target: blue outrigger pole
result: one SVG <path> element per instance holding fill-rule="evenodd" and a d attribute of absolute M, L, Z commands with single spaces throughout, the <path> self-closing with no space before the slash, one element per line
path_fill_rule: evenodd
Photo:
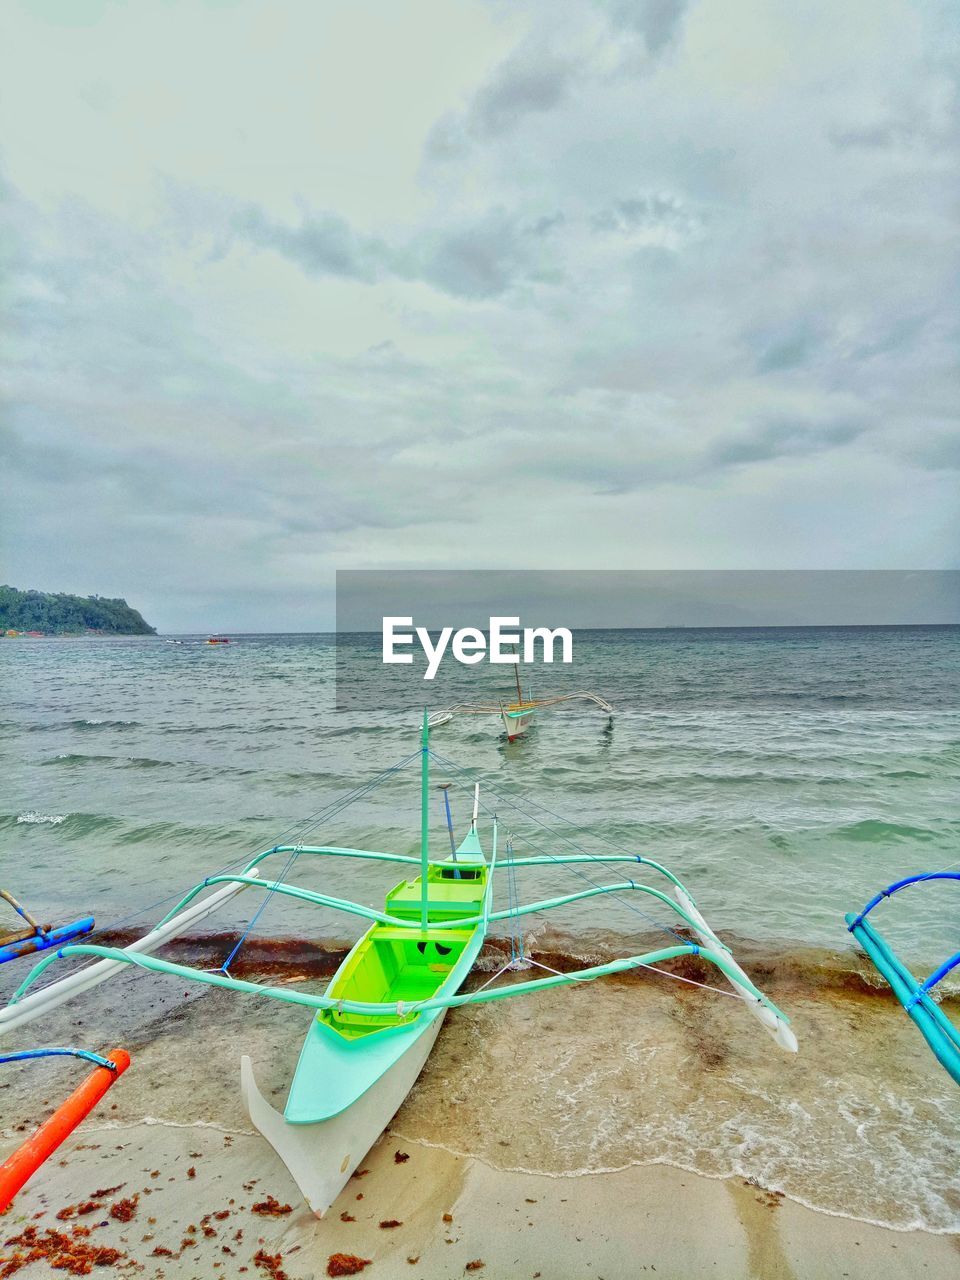
<path fill-rule="evenodd" d="M 55 947 L 72 939 L 92 932 L 95 922 L 92 916 L 85 917 L 55 929 L 41 924 L 6 890 L 0 889 L 0 897 L 7 902 L 29 927 L 17 933 L 3 935 L 0 939 L 0 965 L 22 956 Z"/>

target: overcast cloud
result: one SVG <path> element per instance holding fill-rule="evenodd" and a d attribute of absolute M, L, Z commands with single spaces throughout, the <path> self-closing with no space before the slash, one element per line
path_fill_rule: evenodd
<path fill-rule="evenodd" d="M 327 627 L 334 568 L 943 568 L 960 566 L 960 433 L 957 422 L 958 195 L 960 15 L 947 0 L 808 0 L 798 5 L 655 0 L 297 2 L 9 0 L 0 19 L 4 309 L 3 580 L 24 587 L 124 595 L 162 629 Z"/>

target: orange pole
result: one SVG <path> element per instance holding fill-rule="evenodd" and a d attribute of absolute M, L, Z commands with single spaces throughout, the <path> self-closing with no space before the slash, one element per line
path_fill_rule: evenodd
<path fill-rule="evenodd" d="M 4 1210 L 27 1181 L 40 1166 L 61 1144 L 98 1103 L 118 1077 L 126 1070 L 130 1063 L 130 1055 L 123 1049 L 118 1048 L 105 1055 L 116 1067 L 116 1072 L 104 1067 L 97 1067 L 56 1111 L 37 1129 L 33 1135 L 0 1166 L 0 1211 Z"/>

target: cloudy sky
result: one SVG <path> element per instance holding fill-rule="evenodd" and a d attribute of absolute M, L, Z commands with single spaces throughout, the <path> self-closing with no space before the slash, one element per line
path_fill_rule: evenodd
<path fill-rule="evenodd" d="M 162 629 L 326 627 L 335 568 L 940 568 L 960 566 L 960 438 L 956 418 L 960 15 L 949 0 L 734 0 L 490 0 L 194 1 L 6 0 L 0 21 L 3 354 L 3 580 L 22 587 L 124 595 Z"/>

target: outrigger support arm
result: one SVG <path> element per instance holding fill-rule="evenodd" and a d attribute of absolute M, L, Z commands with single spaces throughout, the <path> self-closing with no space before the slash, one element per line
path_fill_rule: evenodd
<path fill-rule="evenodd" d="M 5 900 L 24 921 L 34 930 L 35 934 L 42 936 L 45 931 L 42 925 L 35 920 L 34 918 L 10 892 L 6 890 L 0 889 L 0 899 Z"/>
<path fill-rule="evenodd" d="M 626 862 L 639 864 L 661 873 L 678 887 L 683 883 L 662 864 L 645 856 L 629 853 L 605 854 L 561 854 L 511 858 L 500 861 L 499 866 L 516 868 L 565 864 Z M 304 855 L 336 856 L 420 866 L 420 857 L 336 846 L 313 846 L 280 844 L 260 852 L 243 869 L 247 873 L 271 856 L 294 852 Z M 476 784 L 471 829 L 475 831 L 479 806 L 479 783 Z M 202 882 L 191 891 L 190 896 L 194 896 L 202 890 L 207 882 Z M 168 914 L 168 918 L 176 913 L 187 899 L 185 899 Z"/>
<path fill-rule="evenodd" d="M 533 914 L 605 894 L 633 891 L 648 894 L 666 905 L 692 929 L 709 935 L 708 945 L 729 952 L 729 948 L 709 929 L 692 900 L 677 882 L 675 890 L 677 901 L 655 888 L 632 881 L 624 881 L 608 885 L 598 885 L 570 894 L 496 912 L 489 913 L 489 920 L 498 921 L 521 915 Z M 184 905 L 205 887 L 221 884 L 230 884 L 273 892 L 315 905 L 356 915 L 375 923 L 414 930 L 422 928 L 420 921 L 394 916 L 376 909 L 298 886 L 261 879 L 255 872 L 249 875 L 239 873 L 211 876 L 187 895 L 180 905 Z M 430 928 L 454 930 L 466 928 L 481 923 L 484 917 L 479 915 L 431 922 Z M 163 923 L 175 920 L 179 906 Z"/>
<path fill-rule="evenodd" d="M 923 873 L 907 877 L 888 886 L 875 895 L 857 916 L 848 916 L 848 931 L 853 932 L 875 908 L 886 898 L 912 885 L 929 881 L 946 880 L 960 880 L 960 872 L 954 871 L 941 871 L 932 873 Z"/>
<path fill-rule="evenodd" d="M 515 868 L 533 866 L 546 866 L 562 864 L 624 862 L 636 863 L 654 870 L 664 875 L 674 886 L 682 888 L 682 882 L 664 866 L 656 861 L 637 854 L 617 854 L 598 855 L 587 854 L 567 855 L 549 855 L 513 858 L 501 862 L 500 867 Z"/>
<path fill-rule="evenodd" d="M 277 846 L 256 855 L 243 873 L 212 876 L 193 888 L 157 927 L 125 949 L 63 946 L 36 965 L 15 993 L 6 1009 L 0 1009 L 0 1033 L 14 1028 L 65 1002 L 75 993 L 98 984 L 127 964 L 174 973 L 199 981 L 211 982 L 211 976 L 163 961 L 147 961 L 142 957 L 209 915 L 245 888 L 258 888 L 363 917 L 369 921 L 412 930 L 422 928 L 422 924 L 315 891 L 259 877 L 257 864 L 274 854 L 294 850 L 307 854 L 359 857 L 417 865 L 419 858 L 338 847 Z M 630 881 L 607 885 L 494 913 L 485 905 L 485 916 L 438 921 L 431 928 L 455 929 L 544 911 L 607 893 L 644 892 L 668 906 L 699 939 L 701 946 L 680 939 L 680 950 L 669 954 L 699 953 L 719 967 L 748 1007 L 783 1048 L 796 1052 L 797 1043 L 786 1018 L 752 983 L 725 945 L 712 930 L 679 880 L 661 864 L 637 855 L 612 855 L 604 859 L 585 854 L 509 859 L 499 865 L 506 867 L 601 861 L 633 861 L 662 873 L 672 884 L 675 900 L 655 888 Z M 67 955 L 97 955 L 100 961 L 29 995 L 27 991 L 57 957 Z M 575 975 L 565 975 L 564 981 L 584 980 L 655 962 L 646 957 L 633 957 Z M 272 990 L 221 975 L 213 984 L 268 993 Z M 438 1005 L 425 1004 L 416 1008 L 450 1007 L 454 1003 L 470 1003 L 469 996 Z M 205 888 L 220 886 L 208 897 L 198 902 L 193 901 Z M 496 820 L 491 871 L 496 863 Z M 508 989 L 514 995 L 527 987 L 522 984 Z M 473 825 L 477 818 L 478 797 L 475 791 Z M 501 998 L 498 993 L 484 998 Z"/>
<path fill-rule="evenodd" d="M 488 987 L 475 992 L 455 994 L 402 1004 L 404 1013 L 411 1014 L 507 999 L 549 988 L 598 978 L 656 964 L 686 955 L 699 955 L 720 970 L 756 1007 L 762 1023 L 782 1047 L 795 1052 L 796 1041 L 788 1025 L 789 1019 L 757 989 L 729 957 L 693 943 L 680 944 L 576 971 L 501 987 Z M 96 956 L 110 963 L 128 963 L 150 971 L 225 989 L 309 1007 L 315 1010 L 334 1009 L 362 1015 L 390 1015 L 397 1012 L 397 1004 L 342 1000 L 258 984 L 227 976 L 218 971 L 202 971 L 144 954 L 90 944 L 65 946 L 59 954 Z M 55 959 L 55 955 L 36 965 L 35 976 Z"/>

